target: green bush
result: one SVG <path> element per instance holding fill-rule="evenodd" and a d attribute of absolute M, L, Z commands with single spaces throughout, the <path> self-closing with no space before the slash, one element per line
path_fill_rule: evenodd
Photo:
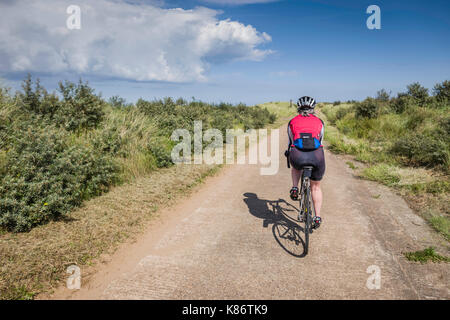
<path fill-rule="evenodd" d="M 9 143 L 10 135 L 9 133 L 11 129 L 11 124 L 13 120 L 13 118 L 11 114 L 11 111 L 9 106 L 0 102 L 0 150 L 2 150 L 6 149 L 6 148 Z"/>
<path fill-rule="evenodd" d="M 109 98 L 108 102 L 112 107 L 119 108 L 130 107 L 131 105 L 132 104 L 128 104 L 125 99 L 119 96 L 116 95 Z"/>
<path fill-rule="evenodd" d="M 363 101 L 359 103 L 356 104 L 355 109 L 355 116 L 358 118 L 366 118 L 370 119 L 375 118 L 378 116 L 379 112 L 379 105 L 374 98 L 368 98 Z"/>
<path fill-rule="evenodd" d="M 448 166 L 449 160 L 448 144 L 432 135 L 414 132 L 398 139 L 393 145 L 390 151 L 394 154 L 400 156 L 402 161 L 407 165 L 436 167 L 437 166 Z"/>
<path fill-rule="evenodd" d="M 45 88 L 41 86 L 39 79 L 35 80 L 34 90 L 32 79 L 30 74 L 28 74 L 27 78 L 23 81 L 22 86 L 23 92 L 19 93 L 18 97 L 20 101 L 20 105 L 25 111 L 33 113 L 34 115 L 47 117 L 52 118 L 59 109 L 60 107 L 60 102 L 58 97 L 54 93 L 50 94 L 47 92 Z"/>
<path fill-rule="evenodd" d="M 429 95 L 428 94 L 428 89 L 427 89 L 420 85 L 420 83 L 416 82 L 407 86 L 407 94 L 414 99 L 417 104 L 421 106 L 425 105 L 425 103 Z"/>
<path fill-rule="evenodd" d="M 439 120 L 439 127 L 438 127 L 446 137 L 447 140 L 447 142 L 450 137 L 450 114 L 447 114 L 447 117 L 443 118 Z"/>
<path fill-rule="evenodd" d="M 253 121 L 253 125 L 250 129 L 257 129 L 262 128 L 266 125 L 271 122 L 273 118 L 270 113 L 266 108 L 262 109 L 258 109 L 252 108 L 254 109 L 250 109 L 250 116 L 252 117 Z"/>
<path fill-rule="evenodd" d="M 57 123 L 69 131 L 75 131 L 79 129 L 89 129 L 97 127 L 104 117 L 104 110 L 103 112 L 104 103 L 100 97 L 94 94 L 94 90 L 80 80 L 78 85 L 67 81 L 64 83 L 60 82 L 58 87 L 63 98 L 62 102 L 55 115 Z"/>
<path fill-rule="evenodd" d="M 446 100 L 444 99 L 440 100 L 436 97 L 429 97 L 425 106 L 431 109 L 445 109 L 450 107 L 450 100 Z"/>
<path fill-rule="evenodd" d="M 414 101 L 410 96 L 400 95 L 396 98 L 393 98 L 390 102 L 390 106 L 393 111 L 398 114 L 400 114 L 406 111 L 411 107 L 414 105 Z"/>
<path fill-rule="evenodd" d="M 169 167 L 173 165 L 172 159 L 171 156 L 171 149 L 170 149 L 159 141 L 160 142 L 157 141 L 149 145 L 149 149 L 156 161 L 156 165 L 158 168 Z"/>
<path fill-rule="evenodd" d="M 377 92 L 376 100 L 380 101 L 381 102 L 388 102 L 390 99 L 390 93 L 389 93 L 384 89 L 382 89 Z"/>
<path fill-rule="evenodd" d="M 53 127 L 42 127 L 30 125 L 26 131 L 18 132 L 13 136 L 14 146 L 8 153 L 6 166 L 9 170 L 1 177 L 0 192 L 0 227 L 10 231 L 19 232 L 28 230 L 35 226 L 51 219 L 57 218 L 65 214 L 84 200 L 92 196 L 98 195 L 107 190 L 108 186 L 115 182 L 118 169 L 111 158 L 101 155 L 81 145 L 69 146 L 66 142 L 66 134 Z"/>
<path fill-rule="evenodd" d="M 96 135 L 92 139 L 92 144 L 95 150 L 96 150 L 103 154 L 110 154 L 114 156 L 120 156 L 127 157 L 122 148 L 124 144 L 124 140 L 120 134 L 118 128 L 110 127 L 98 131 Z"/>
<path fill-rule="evenodd" d="M 274 123 L 276 119 L 276 115 L 269 112 L 266 108 L 248 107 L 242 104 L 234 105 L 223 103 L 216 105 L 207 104 L 199 101 L 192 101 L 188 105 L 186 101 L 178 99 L 176 104 L 170 97 L 163 100 L 146 101 L 141 98 L 136 104 L 137 108 L 145 114 L 154 117 L 157 123 L 162 135 L 168 136 L 177 128 L 187 129 L 193 132 L 193 122 L 197 120 L 203 121 L 203 130 L 214 128 L 221 130 L 225 136 L 225 129 L 232 129 L 236 126 L 241 125 L 246 129 L 250 128 L 255 129 L 261 128 L 270 123 Z"/>
<path fill-rule="evenodd" d="M 436 84 L 434 88 L 433 87 L 433 92 L 437 100 L 438 101 L 442 103 L 449 103 L 450 99 L 450 81 L 448 80 L 444 81 L 444 82 Z"/>
<path fill-rule="evenodd" d="M 343 106 L 336 111 L 335 116 L 336 120 L 340 120 L 344 118 L 347 114 L 353 111 L 353 108 L 349 107 L 344 108 Z"/>

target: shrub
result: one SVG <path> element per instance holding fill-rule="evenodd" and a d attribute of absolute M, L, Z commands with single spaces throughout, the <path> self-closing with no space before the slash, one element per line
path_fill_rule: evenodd
<path fill-rule="evenodd" d="M 393 111 L 398 114 L 402 113 L 406 111 L 411 107 L 414 105 L 414 100 L 409 96 L 403 95 L 399 95 L 398 97 L 391 100 L 390 102 L 390 106 Z"/>
<path fill-rule="evenodd" d="M 169 110 L 166 108 L 161 100 L 150 101 L 142 100 L 144 99 L 139 99 L 136 103 L 137 108 L 142 112 L 147 115 L 154 116 L 160 114 L 164 114 L 173 113 L 174 110 Z"/>
<path fill-rule="evenodd" d="M 343 118 L 349 113 L 353 111 L 353 108 L 349 107 L 340 107 L 336 112 L 335 116 L 336 120 L 339 120 Z"/>
<path fill-rule="evenodd" d="M 428 89 L 427 89 L 422 86 L 417 82 L 416 82 L 407 86 L 407 94 L 410 96 L 421 106 L 425 105 L 425 103 L 428 97 Z"/>
<path fill-rule="evenodd" d="M 337 106 L 341 104 L 341 102 L 339 101 L 335 101 L 334 103 L 333 101 L 333 106 Z"/>
<path fill-rule="evenodd" d="M 381 102 L 388 102 L 390 98 L 390 93 L 389 93 L 384 89 L 382 89 L 377 92 L 376 100 L 377 100 Z"/>
<path fill-rule="evenodd" d="M 448 147 L 446 143 L 429 134 L 420 133 L 414 132 L 398 139 L 394 144 L 390 151 L 401 157 L 403 162 L 409 165 L 424 166 L 428 166 L 432 167 L 439 166 L 448 166 L 449 160 Z"/>
<path fill-rule="evenodd" d="M 2 150 L 6 148 L 6 147 L 9 143 L 9 133 L 11 124 L 13 120 L 11 113 L 11 108 L 6 104 L 4 104 L 0 102 L 0 150 Z"/>
<path fill-rule="evenodd" d="M 439 101 L 437 97 L 429 97 L 427 100 L 426 106 L 429 108 L 434 109 L 442 109 L 449 108 L 450 106 L 450 100 L 443 100 L 445 99 L 440 100 Z"/>
<path fill-rule="evenodd" d="M 413 106 L 406 110 L 405 117 L 406 119 L 405 128 L 409 130 L 416 130 L 423 124 L 425 120 L 430 118 L 433 116 L 432 115 L 429 109 L 423 108 L 424 107 Z"/>
<path fill-rule="evenodd" d="M 439 120 L 439 126 L 438 128 L 442 131 L 443 135 L 446 135 L 447 137 L 446 139 L 450 138 L 450 115 L 446 115 L 448 116 Z"/>
<path fill-rule="evenodd" d="M 75 131 L 79 129 L 86 129 L 95 128 L 102 120 L 104 116 L 103 108 L 104 104 L 100 97 L 94 94 L 94 90 L 80 80 L 78 85 L 67 81 L 63 84 L 61 81 L 59 84 L 59 89 L 63 98 L 62 104 L 57 113 L 57 122 L 69 131 Z"/>
<path fill-rule="evenodd" d="M 433 93 L 438 101 L 442 103 L 448 103 L 450 100 L 450 81 L 448 80 L 445 81 L 437 84 L 436 84 L 434 88 L 433 89 Z"/>
<path fill-rule="evenodd" d="M 122 136 L 120 135 L 117 127 L 110 127 L 99 131 L 92 139 L 92 144 L 95 150 L 96 150 L 103 154 L 110 154 L 114 156 L 118 155 L 123 156 L 127 156 L 122 151 L 122 147 L 124 143 Z"/>
<path fill-rule="evenodd" d="M 355 109 L 355 116 L 358 118 L 366 118 L 370 119 L 375 118 L 378 116 L 379 110 L 379 106 L 374 98 L 368 98 L 361 102 L 356 104 Z"/>
<path fill-rule="evenodd" d="M 177 99 L 175 103 L 177 105 L 184 106 L 182 105 L 187 105 L 188 103 L 186 100 L 180 97 L 180 98 Z"/>
<path fill-rule="evenodd" d="M 253 125 L 252 129 L 257 129 L 262 128 L 268 123 L 271 116 L 271 114 L 266 108 L 262 109 L 259 109 L 254 108 L 250 109 L 250 114 L 253 120 Z"/>
<path fill-rule="evenodd" d="M 223 141 L 225 141 L 226 137 L 226 129 L 228 129 L 233 128 L 234 124 L 234 116 L 231 114 L 223 112 L 217 112 L 217 114 L 214 114 L 214 118 L 211 122 L 211 127 L 217 129 L 221 131 L 223 136 Z M 244 127 L 247 123 L 248 122 L 244 122 Z"/>
<path fill-rule="evenodd" d="M 46 127 L 30 126 L 26 132 L 18 132 L 14 138 L 14 148 L 8 153 L 7 164 L 7 173 L 1 178 L 0 193 L 0 227 L 17 232 L 26 231 L 38 224 L 62 216 L 89 197 L 100 194 L 108 188 L 116 179 L 116 173 L 118 169 L 110 158 L 98 154 L 86 147 L 80 145 L 70 146 L 66 144 L 64 133 L 54 128 Z"/>
<path fill-rule="evenodd" d="M 156 161 L 156 165 L 158 168 L 169 167 L 173 165 L 172 159 L 171 156 L 171 150 L 170 145 L 168 142 L 164 142 L 164 138 L 156 138 L 158 139 L 153 139 L 151 143 L 149 145 L 149 151 L 151 152 L 154 157 Z"/>
<path fill-rule="evenodd" d="M 116 95 L 109 98 L 108 103 L 112 106 L 117 108 L 121 108 L 130 106 L 132 104 L 128 104 L 125 99 L 119 96 Z"/>
<path fill-rule="evenodd" d="M 7 152 L 1 149 L 0 150 L 0 181 L 2 176 L 3 177 L 6 174 L 7 170 L 7 165 L 8 159 Z"/>
<path fill-rule="evenodd" d="M 26 112 L 30 112 L 36 115 L 50 118 L 51 119 L 60 107 L 60 102 L 56 94 L 49 94 L 44 87 L 41 86 L 38 78 L 35 82 L 34 90 L 33 85 L 32 79 L 30 74 L 28 74 L 27 78 L 23 81 L 22 86 L 23 92 L 19 93 L 18 97 L 20 101 L 20 105 Z"/>

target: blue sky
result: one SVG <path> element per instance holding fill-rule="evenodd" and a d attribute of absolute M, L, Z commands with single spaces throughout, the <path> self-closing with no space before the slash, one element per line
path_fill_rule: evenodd
<path fill-rule="evenodd" d="M 0 51 L 0 57 L 16 68 L 0 63 L 0 75 L 8 85 L 17 88 L 21 77 L 28 71 L 42 79 L 47 88 L 54 89 L 58 80 L 65 79 L 76 80 L 81 76 L 106 97 L 119 95 L 132 102 L 141 97 L 149 99 L 167 96 L 195 98 L 212 102 L 244 102 L 248 104 L 294 99 L 308 94 L 321 101 L 362 99 L 385 87 L 395 93 L 404 90 L 407 84 L 418 81 L 430 89 L 435 83 L 450 79 L 450 1 L 359 1 L 317 0 L 243 1 L 263 3 L 237 4 L 232 0 L 208 0 L 202 1 L 186 0 L 146 1 L 128 0 L 126 5 L 138 7 L 148 5 L 157 7 L 154 20 L 172 8 L 193 9 L 200 27 L 191 29 L 192 24 L 181 24 L 163 40 L 153 40 L 153 34 L 164 32 L 172 26 L 165 15 L 163 22 L 169 24 L 157 32 L 148 32 L 137 44 L 131 38 L 140 36 L 140 31 L 126 34 L 126 24 L 115 33 L 119 38 L 124 31 L 123 48 L 131 41 L 134 50 L 114 47 L 114 52 L 95 50 L 90 46 L 78 51 L 74 57 L 66 56 L 69 63 L 57 68 L 48 61 L 25 57 L 13 59 L 13 49 Z M 368 30 L 366 8 L 374 3 L 381 8 L 381 30 Z M 64 51 L 60 47 L 69 46 L 66 42 L 53 40 L 54 32 L 48 32 L 39 42 L 48 42 L 55 52 L 55 59 Z M 205 29 L 200 26 L 202 18 L 216 24 L 222 21 L 231 21 L 239 24 L 222 23 L 221 27 L 205 36 Z M 160 56 L 149 43 L 154 43 L 159 47 L 164 46 L 164 66 L 158 65 Z M 185 42 L 191 38 L 209 48 L 200 52 L 192 47 L 192 41 Z M 29 38 L 26 30 L 23 34 L 12 32 L 5 36 Z M 114 41 L 114 34 L 105 35 L 100 32 L 98 38 Z M 89 63 L 80 67 L 80 61 L 91 61 L 93 54 L 98 64 Z M 125 72 L 121 65 L 135 60 L 137 64 L 128 66 Z M 73 4 L 80 2 L 83 24 L 84 2 L 73 0 Z M 83 32 L 89 32 L 89 21 L 87 17 Z M 152 62 L 147 64 L 145 52 L 149 53 Z M 103 68 L 104 60 L 115 62 Z M 209 8 L 214 11 L 201 11 L 198 6 Z M 184 20 L 177 13 L 172 19 Z M 144 51 L 138 44 L 150 46 Z M 127 19 L 134 11 L 130 9 Z M 118 11 L 110 10 L 112 16 Z M 80 59 L 81 52 L 87 56 Z M 249 24 L 253 29 L 245 29 Z"/>

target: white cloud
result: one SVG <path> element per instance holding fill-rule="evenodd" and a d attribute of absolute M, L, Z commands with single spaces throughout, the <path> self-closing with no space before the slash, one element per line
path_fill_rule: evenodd
<path fill-rule="evenodd" d="M 206 72 L 213 63 L 241 60 L 250 60 L 259 61 L 272 52 L 259 48 L 260 45 L 271 41 L 271 36 L 258 31 L 252 26 L 229 20 L 217 20 L 218 11 L 200 7 L 192 10 L 176 9 L 164 9 L 157 6 L 138 2 L 132 4 L 123 0 L 80 0 L 75 2 L 81 7 L 81 30 L 68 30 L 65 23 L 69 16 L 65 11 L 73 0 L 48 0 L 44 1 L 21 0 L 0 2 L 0 11 L 2 15 L 0 22 L 0 73 L 29 72 L 44 72 L 54 74 L 62 72 L 70 72 L 107 77 L 113 77 L 144 81 L 161 81 L 180 82 L 205 80 Z"/>

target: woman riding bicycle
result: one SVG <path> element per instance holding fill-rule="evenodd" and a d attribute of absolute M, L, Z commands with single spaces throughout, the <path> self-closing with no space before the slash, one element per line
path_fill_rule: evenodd
<path fill-rule="evenodd" d="M 299 115 L 290 120 L 288 127 L 289 144 L 287 154 L 288 160 L 292 166 L 291 171 L 293 186 L 290 192 L 290 198 L 297 201 L 299 194 L 298 184 L 302 174 L 302 170 L 303 166 L 313 166 L 311 181 L 311 192 L 316 215 L 313 221 L 313 228 L 318 228 L 322 221 L 320 213 L 322 202 L 322 192 L 320 186 L 320 182 L 325 174 L 325 161 L 322 143 L 324 132 L 324 124 L 322 120 L 314 115 L 314 109 L 316 105 L 316 101 L 312 97 L 304 96 L 297 101 Z"/>

